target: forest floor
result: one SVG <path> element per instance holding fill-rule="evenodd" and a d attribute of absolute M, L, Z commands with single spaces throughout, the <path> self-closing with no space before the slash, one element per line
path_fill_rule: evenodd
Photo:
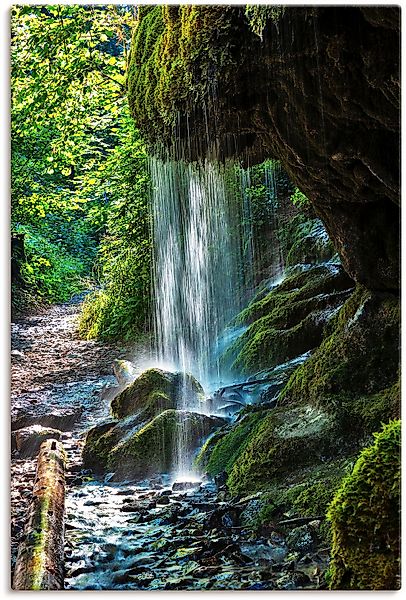
<path fill-rule="evenodd" d="M 99 481 L 81 465 L 81 452 L 86 431 L 109 414 L 109 404 L 117 383 L 112 373 L 112 362 L 118 358 L 134 359 L 134 350 L 79 339 L 76 325 L 81 303 L 80 297 L 70 303 L 51 307 L 39 314 L 22 319 L 12 325 L 11 413 L 13 431 L 36 424 L 61 430 L 60 438 L 68 454 L 65 539 L 65 589 L 89 589 L 155 590 L 244 589 L 311 589 L 323 587 L 322 576 L 328 560 L 328 551 L 313 549 L 294 556 L 287 542 L 286 534 L 274 527 L 254 533 L 252 527 L 240 525 L 257 513 L 258 497 L 230 500 L 224 487 L 220 488 L 210 481 L 174 486 L 167 475 L 159 475 L 144 481 L 112 482 L 109 476 Z M 12 561 L 14 565 L 19 541 L 23 532 L 35 474 L 35 454 L 25 456 L 13 448 L 11 466 Z"/>

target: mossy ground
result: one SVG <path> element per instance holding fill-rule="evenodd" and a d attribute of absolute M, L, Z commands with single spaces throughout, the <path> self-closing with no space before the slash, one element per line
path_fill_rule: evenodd
<path fill-rule="evenodd" d="M 400 421 L 392 421 L 376 434 L 374 444 L 363 450 L 351 473 L 345 477 L 328 510 L 328 516 L 331 523 L 333 540 L 331 573 L 331 588 L 337 589 L 391 590 L 400 588 L 400 575 L 399 571 L 400 553 Z"/>
<path fill-rule="evenodd" d="M 330 504 L 344 477 L 354 465 L 355 457 L 346 457 L 298 469 L 287 477 L 277 478 L 273 480 L 268 489 L 261 498 L 261 508 L 257 515 L 255 524 L 259 527 L 266 527 L 283 518 L 308 517 L 324 517 Z M 320 533 L 323 542 L 327 543 L 331 541 L 330 523 L 325 519 L 321 524 Z"/>

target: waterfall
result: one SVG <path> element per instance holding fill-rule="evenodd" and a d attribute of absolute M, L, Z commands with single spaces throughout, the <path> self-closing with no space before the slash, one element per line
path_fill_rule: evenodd
<path fill-rule="evenodd" d="M 217 345 L 228 322 L 241 310 L 248 289 L 252 289 L 254 283 L 253 264 L 255 254 L 249 194 L 250 180 L 249 172 L 232 163 L 221 164 L 217 162 L 188 163 L 181 161 L 166 161 L 152 157 L 149 164 L 152 183 L 152 206 L 154 263 L 155 351 L 157 362 L 164 369 L 193 374 L 208 392 L 219 386 L 221 377 Z M 190 457 L 184 456 L 189 433 L 187 423 L 179 413 L 177 448 L 175 452 L 175 472 L 190 472 Z M 177 403 L 179 411 L 202 411 L 202 407 L 191 400 L 191 396 L 185 386 Z"/>
<path fill-rule="evenodd" d="M 243 250 L 240 233 L 240 208 L 238 198 L 230 193 L 225 179 L 235 177 L 233 165 L 221 165 L 207 161 L 203 164 L 176 162 L 150 159 L 150 167 L 153 189 L 152 205 L 154 248 L 155 333 L 157 357 L 160 363 L 170 368 L 192 373 L 204 386 L 209 386 L 211 381 L 219 376 L 218 365 L 214 359 L 214 350 L 219 333 L 240 308 L 243 282 Z"/>

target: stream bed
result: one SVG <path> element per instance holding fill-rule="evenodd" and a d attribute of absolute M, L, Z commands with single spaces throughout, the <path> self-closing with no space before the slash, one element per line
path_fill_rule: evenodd
<path fill-rule="evenodd" d="M 12 396 L 12 431 L 34 424 L 57 427 L 61 430 L 60 438 L 67 452 L 65 546 L 65 590 L 180 590 L 241 589 L 256 590 L 322 588 L 321 578 L 328 561 L 328 551 L 312 549 L 295 554 L 289 546 L 286 534 L 274 525 L 255 532 L 250 524 L 258 511 L 258 497 L 230 499 L 224 486 L 218 481 L 173 482 L 168 475 L 158 475 L 144 481 L 113 482 L 111 474 L 100 480 L 82 466 L 81 453 L 86 431 L 108 415 L 111 395 L 117 387 L 112 372 L 113 359 L 133 356 L 134 350 L 113 348 L 103 344 L 79 340 L 76 333 L 76 321 L 81 301 L 50 308 L 42 314 L 24 319 L 13 325 Z M 11 508 L 12 566 L 15 561 L 18 545 L 23 532 L 35 474 L 36 456 L 23 456 L 14 449 L 12 455 Z"/>

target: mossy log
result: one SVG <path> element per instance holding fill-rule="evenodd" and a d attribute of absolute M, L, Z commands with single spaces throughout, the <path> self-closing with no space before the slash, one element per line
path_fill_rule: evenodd
<path fill-rule="evenodd" d="M 26 525 L 25 534 L 19 548 L 13 582 L 13 590 L 59 590 L 64 588 L 64 523 L 65 501 L 65 452 L 62 444 L 56 440 L 48 439 L 41 446 L 38 457 L 37 468 L 32 500 Z"/>

